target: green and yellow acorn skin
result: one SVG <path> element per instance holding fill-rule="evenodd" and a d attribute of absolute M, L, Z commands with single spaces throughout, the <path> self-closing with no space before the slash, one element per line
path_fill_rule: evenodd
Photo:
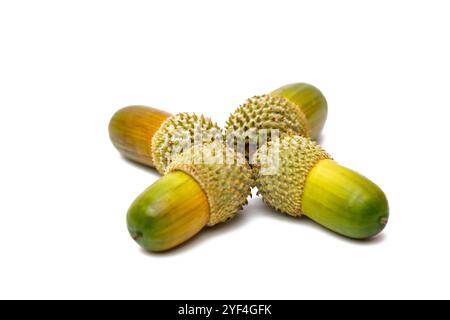
<path fill-rule="evenodd" d="M 319 89 L 307 83 L 293 83 L 281 87 L 271 92 L 271 95 L 285 98 L 297 105 L 306 117 L 307 125 L 310 130 L 309 136 L 312 140 L 316 140 L 324 126 L 327 118 L 328 108 L 326 99 Z"/>
<path fill-rule="evenodd" d="M 187 174 L 178 170 L 162 177 L 142 193 L 134 202 L 128 211 L 127 218 L 127 223 L 129 232 L 133 239 L 140 245 L 146 249 L 152 251 L 161 251 L 169 249 L 178 245 L 184 242 L 199 232 L 207 223 L 209 219 L 209 208 L 206 194 L 195 180 Z"/>
<path fill-rule="evenodd" d="M 226 159 L 226 154 L 231 151 L 222 146 L 218 148 L 218 143 L 209 143 L 200 147 L 194 146 L 180 154 L 167 167 L 165 175 L 148 188 L 136 199 L 128 210 L 127 219 L 128 230 L 132 238 L 145 249 L 151 251 L 165 251 L 177 246 L 195 235 L 205 226 L 212 226 L 233 218 L 237 213 L 247 202 L 247 197 L 251 195 L 252 171 L 242 155 L 234 154 L 234 162 L 219 161 L 215 158 L 221 157 Z"/>
<path fill-rule="evenodd" d="M 276 129 L 280 130 L 280 135 L 285 134 L 298 135 L 310 137 L 316 139 L 324 125 L 327 115 L 327 103 L 325 98 L 319 90 L 311 85 L 303 83 L 294 83 L 279 88 L 268 94 L 257 96 L 250 98 L 230 115 L 226 125 L 227 132 L 247 131 L 250 129 Z"/>
<path fill-rule="evenodd" d="M 303 214 L 325 227 L 339 234 L 356 239 L 364 239 L 372 237 L 382 231 L 387 223 L 389 215 L 388 203 L 385 195 L 381 189 L 371 181 L 358 173 L 337 164 L 319 145 L 305 137 L 295 136 L 284 136 L 263 146 L 255 153 L 256 163 L 253 167 L 259 192 L 268 205 L 280 211 L 293 216 L 299 216 Z"/>

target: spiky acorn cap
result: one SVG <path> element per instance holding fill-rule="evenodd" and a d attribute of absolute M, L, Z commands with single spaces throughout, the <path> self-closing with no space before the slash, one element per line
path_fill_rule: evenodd
<path fill-rule="evenodd" d="M 270 206 L 280 211 L 293 216 L 298 216 L 302 214 L 302 199 L 303 191 L 307 177 L 312 168 L 321 160 L 326 159 L 331 159 L 331 156 L 316 143 L 305 137 L 284 135 L 280 138 L 269 142 L 261 147 L 254 155 L 253 164 L 253 168 L 256 179 L 256 184 L 258 188 L 258 194 L 262 195 L 264 201 Z"/>
<path fill-rule="evenodd" d="M 219 126 L 208 117 L 198 116 L 194 113 L 178 113 L 178 114 L 168 117 L 161 125 L 152 138 L 152 152 L 153 162 L 159 173 L 163 174 L 173 158 L 183 151 L 198 142 L 205 143 L 218 140 L 222 140 L 222 131 Z"/>
<path fill-rule="evenodd" d="M 214 142 L 205 144 L 198 146 L 194 146 L 175 157 L 167 168 L 166 173 L 177 171 L 183 171 L 195 179 L 202 188 L 208 199 L 210 211 L 210 216 L 207 225 L 212 226 L 218 223 L 231 219 L 247 202 L 248 196 L 251 196 L 251 187 L 253 184 L 252 171 L 242 154 L 236 153 L 231 149 L 226 147 L 223 143 Z"/>
<path fill-rule="evenodd" d="M 296 104 L 283 97 L 266 94 L 259 96 L 255 96 L 249 99 L 232 113 L 227 121 L 226 126 L 227 132 L 240 130 L 247 131 L 253 129 L 280 129 L 280 134 L 292 134 L 305 136 L 309 136 L 310 130 L 304 114 Z"/>

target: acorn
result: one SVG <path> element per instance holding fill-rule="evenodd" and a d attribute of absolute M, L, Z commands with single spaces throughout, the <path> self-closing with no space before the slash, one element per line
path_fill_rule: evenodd
<path fill-rule="evenodd" d="M 113 144 L 124 157 L 145 165 L 156 168 L 159 173 L 163 174 L 168 165 L 176 155 L 193 145 L 197 141 L 202 141 L 202 143 L 211 142 L 217 139 L 222 139 L 222 130 L 210 118 L 196 115 L 195 113 L 180 113 L 173 115 L 158 109 L 144 106 L 128 106 L 117 111 L 110 120 L 109 127 L 109 135 Z"/>
<path fill-rule="evenodd" d="M 315 140 L 319 135 L 325 123 L 327 116 L 327 102 L 324 96 L 319 89 L 309 84 L 303 83 L 293 83 L 281 87 L 267 94 L 250 98 L 232 113 L 227 121 L 225 130 L 228 132 L 237 132 L 238 135 L 252 130 L 269 129 L 276 129 L 280 130 L 280 135 L 285 134 L 299 135 L 309 137 Z"/>
<path fill-rule="evenodd" d="M 193 146 L 177 155 L 167 167 L 165 175 L 158 180 L 138 196 L 128 210 L 127 219 L 128 230 L 132 238 L 145 249 L 151 251 L 165 251 L 177 246 L 191 238 L 206 226 L 212 226 L 233 218 L 247 202 L 247 197 L 251 195 L 252 172 L 247 162 L 243 156 L 227 148 L 222 143 L 214 142 Z"/>
<path fill-rule="evenodd" d="M 258 192 L 266 203 L 277 210 L 292 216 L 306 216 L 323 226 L 339 234 L 356 239 L 366 239 L 374 236 L 383 230 L 388 221 L 389 211 L 387 198 L 381 189 L 374 183 L 360 174 L 342 166 L 335 162 L 328 153 L 317 144 L 306 137 L 285 135 L 264 145 L 254 155 L 253 164 Z"/>

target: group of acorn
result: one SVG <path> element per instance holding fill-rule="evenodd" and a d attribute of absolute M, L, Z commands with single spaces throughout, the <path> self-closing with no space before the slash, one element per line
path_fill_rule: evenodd
<path fill-rule="evenodd" d="M 191 113 L 172 114 L 147 106 L 129 106 L 121 109 L 114 114 L 109 124 L 110 140 L 123 156 L 134 161 L 157 169 L 163 176 L 141 193 L 130 206 L 127 215 L 128 230 L 132 238 L 145 249 L 151 251 L 164 251 L 180 245 L 195 235 L 206 226 L 212 226 L 233 218 L 245 205 L 253 187 L 258 187 L 258 193 L 266 204 L 278 211 L 296 217 L 304 215 L 333 232 L 354 239 L 367 239 L 381 232 L 387 223 L 389 214 L 388 204 L 385 194 L 376 184 L 360 174 L 340 165 L 316 142 L 327 118 L 327 102 L 323 94 L 314 86 L 304 83 L 294 83 L 279 88 L 270 93 L 250 98 L 230 115 L 224 131 L 209 118 Z M 200 147 L 193 145 L 195 135 L 215 131 L 224 136 L 226 132 L 245 131 L 276 128 L 280 134 L 263 143 L 254 153 L 231 152 L 223 139 L 205 142 Z M 257 160 L 277 151 L 278 160 L 276 173 L 272 174 L 266 172 L 273 163 Z M 233 154 L 233 161 L 212 161 L 204 157 L 216 157 Z"/>

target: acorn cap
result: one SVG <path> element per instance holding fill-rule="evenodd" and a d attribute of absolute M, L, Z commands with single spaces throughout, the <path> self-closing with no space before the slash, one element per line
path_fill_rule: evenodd
<path fill-rule="evenodd" d="M 197 143 L 205 143 L 223 139 L 222 131 L 220 127 L 208 117 L 198 116 L 194 113 L 179 113 L 166 119 L 161 125 L 154 135 L 151 142 L 153 162 L 158 172 L 162 174 L 165 172 L 168 165 L 177 155 Z"/>
<path fill-rule="evenodd" d="M 279 129 L 281 134 L 286 133 L 308 136 L 310 131 L 304 113 L 294 103 L 283 97 L 267 94 L 260 96 L 255 96 L 249 99 L 232 113 L 226 123 L 226 130 L 231 131 L 255 129 Z"/>

